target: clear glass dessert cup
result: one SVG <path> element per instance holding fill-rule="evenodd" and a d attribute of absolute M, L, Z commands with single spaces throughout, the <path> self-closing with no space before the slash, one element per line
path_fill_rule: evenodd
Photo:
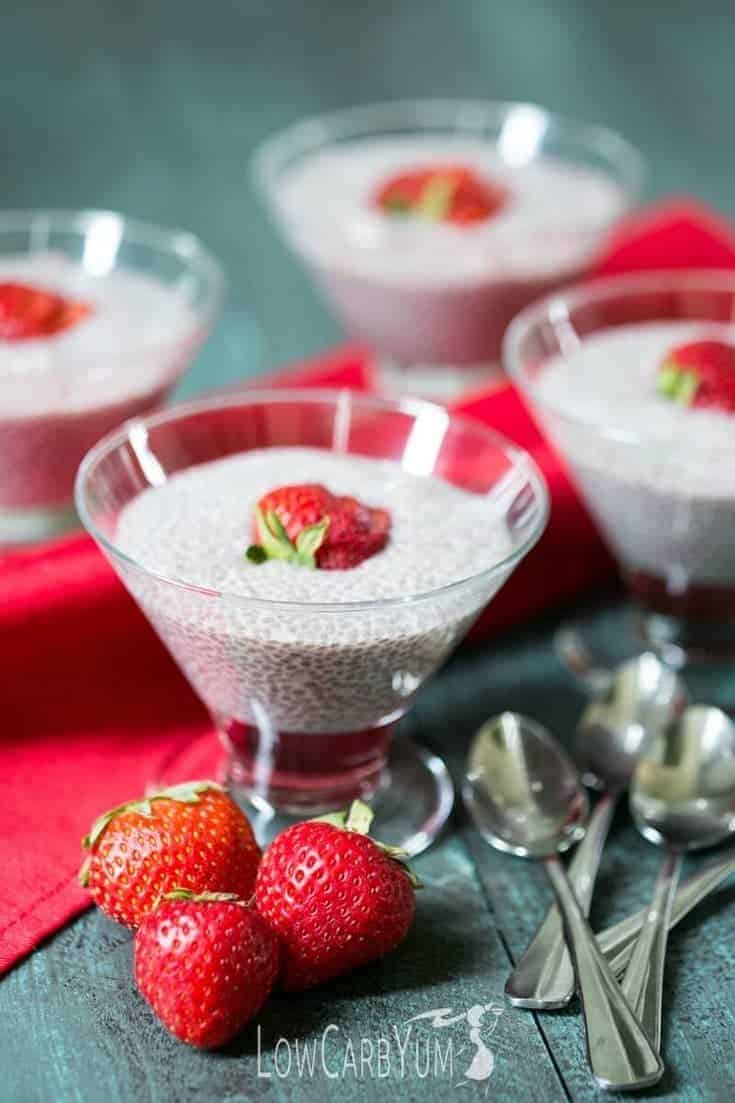
<path fill-rule="evenodd" d="M 735 418 L 729 445 L 723 450 L 696 448 L 694 439 L 687 440 L 687 419 L 677 421 L 676 435 L 667 435 L 657 423 L 644 432 L 612 414 L 601 423 L 573 401 L 551 404 L 538 386 L 550 362 L 578 349 L 586 337 L 611 328 L 642 323 L 692 322 L 695 328 L 684 340 L 695 340 L 696 324 L 721 323 L 735 324 L 735 274 L 724 272 L 669 271 L 599 280 L 558 293 L 526 309 L 512 322 L 504 342 L 506 368 L 527 399 L 543 429 L 559 450 L 620 569 L 632 604 L 632 615 L 593 612 L 564 627 L 558 637 L 559 650 L 572 668 L 604 684 L 604 671 L 613 663 L 648 647 L 696 681 L 709 670 L 718 677 L 709 686 L 720 697 L 722 663 L 729 672 L 730 691 L 735 690 L 731 661 L 735 653 L 735 473 L 735 437 Z M 675 458 L 676 478 L 672 477 L 670 457 Z"/>
<path fill-rule="evenodd" d="M 437 99 L 363 105 L 300 121 L 267 139 L 255 152 L 252 163 L 255 182 L 287 243 L 307 266 L 348 335 L 374 351 L 376 376 L 385 394 L 417 394 L 442 401 L 499 376 L 502 336 L 509 322 L 523 307 L 559 286 L 581 277 L 588 269 L 614 221 L 638 201 L 645 173 L 642 155 L 616 132 L 567 119 L 531 104 Z M 357 263 L 385 240 L 387 221 L 380 212 L 369 209 L 369 194 L 358 218 L 334 201 L 329 208 L 330 225 L 343 225 L 343 241 L 329 249 L 308 212 L 297 212 L 283 200 L 283 180 L 315 154 L 345 149 L 366 139 L 464 139 L 484 141 L 511 174 L 543 161 L 579 169 L 595 169 L 616 188 L 615 209 L 594 210 L 577 203 L 572 215 L 542 212 L 518 225 L 504 227 L 493 218 L 467 229 L 437 225 L 431 229 L 436 241 L 435 260 L 409 279 L 399 278 L 384 265 Z M 464 246 L 473 239 L 471 264 Z"/>
<path fill-rule="evenodd" d="M 291 815 L 304 816 L 339 807 L 358 795 L 373 800 L 380 836 L 415 853 L 427 846 L 450 814 L 453 788 L 442 760 L 402 738 L 392 739 L 397 722 L 404 716 L 425 680 L 439 667 L 544 530 L 549 502 L 541 475 L 526 454 L 483 427 L 451 417 L 443 409 L 421 401 L 390 401 L 343 392 L 254 392 L 182 405 L 131 421 L 98 443 L 82 462 L 76 482 L 76 501 L 80 516 L 210 712 L 226 753 L 222 774 L 253 811 L 262 837 L 267 837 Z M 407 593 L 395 598 L 339 603 L 257 599 L 198 587 L 184 578 L 167 578 L 128 556 L 116 538 L 118 515 L 137 496 L 187 468 L 245 451 L 289 445 L 393 460 L 413 476 L 439 476 L 486 499 L 489 525 L 502 526 L 503 558 L 488 556 L 487 568 L 427 593 Z M 243 555 L 249 536 L 248 504 L 243 510 Z"/>
<path fill-rule="evenodd" d="M 218 262 L 192 233 L 141 223 L 110 211 L 0 211 L 0 282 L 3 261 L 39 257 L 73 261 L 86 276 L 101 281 L 120 270 L 156 281 L 176 294 L 183 311 L 171 333 L 146 332 L 146 323 L 153 325 L 154 306 L 146 306 L 149 315 L 135 318 L 141 332 L 123 348 L 81 345 L 60 360 L 55 350 L 59 336 L 11 342 L 0 360 L 0 545 L 26 543 L 57 535 L 79 523 L 73 507 L 74 476 L 81 460 L 95 441 L 127 418 L 159 408 L 190 363 L 213 325 L 223 299 L 224 275 Z M 32 363 L 14 360 L 9 353 L 21 346 L 34 346 L 38 356 Z M 87 323 L 83 322 L 68 331 L 74 341 Z M 32 274 L 21 281 L 35 283 Z"/>

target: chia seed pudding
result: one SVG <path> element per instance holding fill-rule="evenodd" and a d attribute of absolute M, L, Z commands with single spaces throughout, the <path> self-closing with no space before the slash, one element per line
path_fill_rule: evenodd
<path fill-rule="evenodd" d="M 19 282 L 87 304 L 92 309 L 81 321 L 58 333 L 14 341 L 0 341 L 0 509 L 56 507 L 70 501 L 75 472 L 85 452 L 106 432 L 129 417 L 155 409 L 175 381 L 197 340 L 195 320 L 184 289 L 169 287 L 158 280 L 131 270 L 116 269 L 103 276 L 94 276 L 62 253 L 38 253 L 0 257 L 0 281 Z"/>
<path fill-rule="evenodd" d="M 277 732 L 348 733 L 390 723 L 405 712 L 415 691 L 444 659 L 507 576 L 509 569 L 447 591 L 440 588 L 473 577 L 513 551 L 502 504 L 488 496 L 466 492 L 438 478 L 411 476 L 395 462 L 308 448 L 281 447 L 255 450 L 192 467 L 141 493 L 121 511 L 115 536 L 120 551 L 147 570 L 120 563 L 125 582 L 224 731 L 234 723 Z M 295 482 L 323 483 L 332 493 L 357 497 L 368 506 L 385 507 L 392 515 L 391 537 L 386 548 L 350 570 L 314 570 L 275 560 L 256 565 L 246 560 L 253 507 L 268 490 Z M 381 608 L 380 599 L 406 599 L 424 593 L 426 598 Z M 176 587 L 158 580 L 148 572 L 188 584 Z"/>
<path fill-rule="evenodd" d="M 625 190 L 602 171 L 543 156 L 515 165 L 491 141 L 468 137 L 405 136 L 392 138 L 366 138 L 314 152 L 283 173 L 273 199 L 295 248 L 307 259 L 351 335 L 377 349 L 383 355 L 408 364 L 482 364 L 498 361 L 503 331 L 512 317 L 530 301 L 585 271 L 607 228 L 629 204 Z M 411 165 L 460 163 L 507 191 L 507 198 L 497 214 L 468 226 L 411 217 L 387 217 L 371 200 L 381 181 Z"/>
<path fill-rule="evenodd" d="M 659 582 L 661 593 L 675 597 L 697 589 L 722 593 L 735 587 L 735 418 L 725 411 L 682 406 L 657 394 L 657 373 L 668 352 L 675 346 L 708 338 L 735 343 L 735 325 L 683 322 L 635 324 L 600 330 L 573 345 L 569 352 L 545 363 L 532 385 L 537 409 L 569 463 L 589 507 L 628 574 Z M 720 602 L 720 616 L 731 615 Z"/>

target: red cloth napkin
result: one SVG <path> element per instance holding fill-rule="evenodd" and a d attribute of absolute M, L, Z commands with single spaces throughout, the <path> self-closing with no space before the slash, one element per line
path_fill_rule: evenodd
<path fill-rule="evenodd" d="M 82 854 L 78 844 L 98 813 L 144 791 L 151 784 L 211 776 L 220 755 L 206 712 L 94 544 L 85 536 L 74 536 L 34 550 L 0 556 L 0 860 L 0 974 L 88 904 L 88 898 L 75 881 Z M 366 387 L 364 358 L 348 351 L 334 354 L 274 381 L 300 386 Z"/>
<path fill-rule="evenodd" d="M 42 548 L 0 557 L 0 858 L 0 974 L 85 906 L 86 898 L 74 880 L 81 856 L 77 843 L 97 813 L 143 791 L 150 783 L 211 775 L 218 752 L 205 711 L 89 538 L 76 536 Z M 481 635 L 529 616 L 604 579 L 613 567 L 563 468 L 541 436 L 521 399 L 510 386 L 469 399 L 456 408 L 494 427 L 530 451 L 544 471 L 554 501 L 550 523 L 538 549 L 520 567 L 482 619 L 475 632 Z M 620 230 L 595 274 L 672 267 L 735 267 L 735 233 L 699 206 L 682 200 L 633 218 Z M 343 351 L 267 382 L 295 385 L 369 387 L 369 370 L 360 350 Z"/>

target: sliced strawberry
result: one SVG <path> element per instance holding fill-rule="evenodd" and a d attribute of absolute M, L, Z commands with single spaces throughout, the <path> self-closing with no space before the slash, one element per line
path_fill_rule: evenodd
<path fill-rule="evenodd" d="M 391 523 L 390 514 L 385 509 L 373 509 L 351 497 L 334 495 L 322 484 L 302 484 L 280 487 L 261 498 L 254 512 L 254 544 L 249 547 L 246 554 L 250 562 L 261 563 L 268 559 L 279 559 L 303 566 L 324 569 L 350 569 L 381 550 L 388 541 Z"/>
<path fill-rule="evenodd" d="M 0 340 L 12 341 L 53 335 L 78 323 L 92 311 L 88 304 L 65 299 L 61 296 L 31 286 L 13 282 L 0 283 Z"/>
<path fill-rule="evenodd" d="M 711 408 L 735 414 L 735 346 L 718 340 L 701 340 L 673 348 L 666 356 L 660 367 L 657 382 L 657 391 L 663 396 L 684 405 L 700 408 Z"/>
<path fill-rule="evenodd" d="M 374 197 L 375 204 L 387 215 L 415 215 L 435 221 L 450 222 L 459 225 L 468 225 L 491 217 L 501 209 L 507 200 L 509 192 L 501 185 L 483 178 L 466 166 L 451 164 L 442 164 L 413 169 L 394 175 L 379 187 Z"/>

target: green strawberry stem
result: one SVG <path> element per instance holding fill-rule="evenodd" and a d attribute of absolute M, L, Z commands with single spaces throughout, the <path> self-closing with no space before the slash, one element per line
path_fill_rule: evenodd
<path fill-rule="evenodd" d="M 359 800 L 354 800 L 347 814 L 345 825 L 346 829 L 361 834 L 368 834 L 374 817 L 372 809 L 366 804 Z"/>
<path fill-rule="evenodd" d="M 415 208 L 416 213 L 436 221 L 441 221 L 448 215 L 457 186 L 457 182 L 451 177 L 436 175 L 426 182 Z"/>
<path fill-rule="evenodd" d="M 158 902 L 164 901 L 183 900 L 198 902 L 231 902 L 246 906 L 246 902 L 241 897 L 234 893 L 212 892 L 195 893 L 189 890 L 181 888 L 176 888 L 162 895 Z"/>
<path fill-rule="evenodd" d="M 353 801 L 349 809 L 338 811 L 314 818 L 311 822 L 327 823 L 339 829 L 368 836 L 374 816 L 372 809 L 360 799 Z M 414 889 L 423 888 L 422 882 L 408 864 L 408 853 L 401 848 L 382 843 L 375 839 L 371 839 L 375 846 L 379 848 L 388 858 L 399 863 L 408 877 Z"/>
<path fill-rule="evenodd" d="M 383 202 L 383 209 L 388 213 L 398 215 L 406 215 L 411 213 L 411 203 L 405 196 L 395 193 L 386 197 Z"/>
<path fill-rule="evenodd" d="M 82 839 L 82 848 L 91 849 L 99 839 L 109 824 L 119 815 L 126 812 L 133 812 L 148 817 L 152 815 L 151 802 L 162 799 L 168 799 L 187 804 L 198 803 L 202 792 L 210 790 L 224 791 L 221 785 L 211 779 L 185 782 L 165 788 L 149 796 L 122 804 L 102 814 L 94 823 L 89 834 Z M 84 872 L 84 864 L 79 876 Z"/>
<path fill-rule="evenodd" d="M 657 383 L 657 391 L 661 396 L 686 406 L 691 405 L 697 393 L 700 383 L 699 377 L 694 371 L 681 369 L 674 360 L 665 362 L 658 374 Z"/>
<path fill-rule="evenodd" d="M 317 566 L 316 553 L 323 544 L 329 524 L 329 517 L 325 517 L 313 525 L 307 526 L 298 534 L 295 543 L 291 541 L 280 519 L 275 511 L 264 512 L 257 506 L 255 510 L 256 526 L 262 543 L 250 545 L 245 553 L 248 560 L 255 564 L 260 564 L 270 559 L 277 559 L 313 569 Z"/>

